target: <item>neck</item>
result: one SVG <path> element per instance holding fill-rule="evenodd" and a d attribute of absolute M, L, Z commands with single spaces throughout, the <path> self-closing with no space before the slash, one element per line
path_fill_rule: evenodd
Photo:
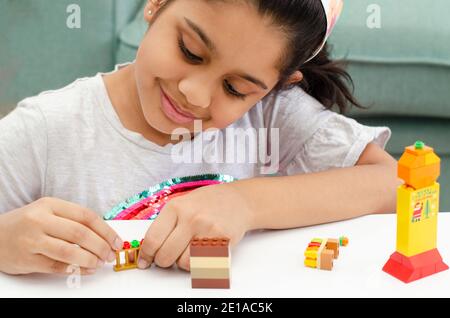
<path fill-rule="evenodd" d="M 131 64 L 111 74 L 103 76 L 103 78 L 110 100 L 123 126 L 129 130 L 139 133 L 146 139 L 159 145 L 164 146 L 171 142 L 170 135 L 164 134 L 156 130 L 148 124 L 143 114 L 137 89 L 134 73 L 135 64 Z"/>

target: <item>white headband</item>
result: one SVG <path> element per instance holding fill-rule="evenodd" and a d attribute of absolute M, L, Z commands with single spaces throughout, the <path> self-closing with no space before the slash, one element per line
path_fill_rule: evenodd
<path fill-rule="evenodd" d="M 327 40 L 331 33 L 342 11 L 343 7 L 343 0 L 321 0 L 326 15 L 327 25 L 327 29 L 326 34 L 323 41 L 317 50 L 313 54 L 305 63 L 309 62 L 311 60 L 318 55 L 325 45 Z"/>

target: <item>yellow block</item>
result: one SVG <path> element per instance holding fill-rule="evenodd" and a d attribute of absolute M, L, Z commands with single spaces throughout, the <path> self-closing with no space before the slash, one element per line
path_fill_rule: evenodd
<path fill-rule="evenodd" d="M 305 251 L 304 256 L 308 258 L 315 259 L 317 258 L 318 249 L 309 249 L 309 248 Z"/>
<path fill-rule="evenodd" d="M 432 249 L 436 248 L 437 234 L 437 220 L 439 208 L 439 183 L 435 182 L 433 185 L 415 190 L 405 185 L 399 186 L 397 190 L 397 252 L 409 257 L 428 251 Z"/>
<path fill-rule="evenodd" d="M 317 261 L 318 260 L 314 259 L 305 258 L 304 263 L 305 266 L 315 268 L 317 267 Z"/>

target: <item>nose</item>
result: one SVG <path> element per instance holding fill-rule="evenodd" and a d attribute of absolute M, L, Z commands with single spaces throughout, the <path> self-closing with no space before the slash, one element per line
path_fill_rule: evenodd
<path fill-rule="evenodd" d="M 204 109 L 209 107 L 211 103 L 212 82 L 210 78 L 197 76 L 198 77 L 191 76 L 180 81 L 179 85 L 179 89 L 184 95 L 189 104 L 195 107 L 199 107 Z"/>

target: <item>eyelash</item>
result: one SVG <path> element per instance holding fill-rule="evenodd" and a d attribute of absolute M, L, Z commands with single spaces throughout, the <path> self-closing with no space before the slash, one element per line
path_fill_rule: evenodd
<path fill-rule="evenodd" d="M 179 38 L 178 43 L 179 48 L 187 59 L 192 62 L 197 63 L 202 61 L 202 59 L 192 54 L 185 46 L 181 38 Z M 223 85 L 228 92 L 228 93 L 233 96 L 241 99 L 244 100 L 246 99 L 247 95 L 241 94 L 234 89 L 226 80 L 226 85 Z M 228 86 L 229 88 L 225 87 Z"/>

